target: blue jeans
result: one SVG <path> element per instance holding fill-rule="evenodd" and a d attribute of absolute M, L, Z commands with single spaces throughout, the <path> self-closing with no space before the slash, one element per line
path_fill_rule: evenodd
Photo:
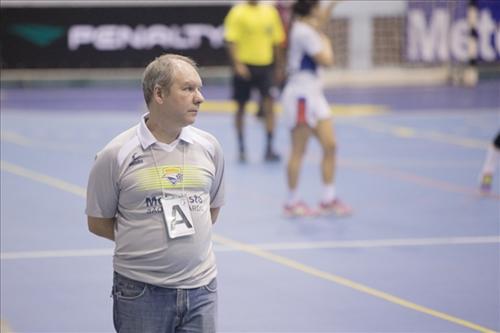
<path fill-rule="evenodd" d="M 192 289 L 180 289 L 164 288 L 129 279 L 115 272 L 113 282 L 113 316 L 115 330 L 120 333 L 210 333 L 216 332 L 217 303 L 217 282 L 215 278 L 206 286 Z"/>

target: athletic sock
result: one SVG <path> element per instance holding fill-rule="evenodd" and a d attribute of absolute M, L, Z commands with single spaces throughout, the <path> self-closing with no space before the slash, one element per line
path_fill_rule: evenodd
<path fill-rule="evenodd" d="M 323 191 L 322 202 L 327 203 L 333 201 L 336 197 L 336 193 L 335 186 L 332 182 L 331 184 L 324 184 L 323 187 Z"/>
<path fill-rule="evenodd" d="M 239 132 L 238 137 L 239 151 L 240 153 L 244 153 L 245 151 L 245 147 L 243 135 L 244 134 L 240 133 Z"/>
<path fill-rule="evenodd" d="M 299 201 L 299 197 L 298 192 L 297 190 L 290 190 L 288 194 L 288 198 L 286 204 L 290 206 L 295 204 Z"/>
<path fill-rule="evenodd" d="M 267 146 L 266 151 L 268 152 L 272 152 L 272 148 L 273 134 L 272 132 L 267 132 L 267 136 L 266 134 L 267 140 Z"/>
<path fill-rule="evenodd" d="M 499 158 L 500 158 L 500 150 L 496 149 L 494 145 L 490 145 L 487 151 L 487 153 L 485 161 L 483 167 L 482 174 L 493 174 L 497 166 Z"/>

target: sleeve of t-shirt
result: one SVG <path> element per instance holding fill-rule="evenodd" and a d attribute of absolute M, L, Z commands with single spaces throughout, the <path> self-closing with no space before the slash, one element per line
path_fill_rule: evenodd
<path fill-rule="evenodd" d="M 311 28 L 307 27 L 301 31 L 301 45 L 304 49 L 306 54 L 310 56 L 313 56 L 317 54 L 322 51 L 323 45 L 323 44 L 320 37 L 318 33 Z"/>
<path fill-rule="evenodd" d="M 240 36 L 239 33 L 239 28 L 237 20 L 237 9 L 236 11 L 234 6 L 228 13 L 224 21 L 224 39 L 229 42 L 234 42 L 238 40 Z"/>
<path fill-rule="evenodd" d="M 101 218 L 113 218 L 115 215 L 117 210 L 119 193 L 117 182 L 117 161 L 113 154 L 109 151 L 103 151 L 97 154 L 97 155 L 89 176 L 87 190 L 87 199 L 86 214 L 89 216 Z"/>
<path fill-rule="evenodd" d="M 210 199 L 211 197 L 210 207 L 213 208 L 221 207 L 225 201 L 225 181 L 224 176 L 225 170 L 225 166 L 222 147 L 218 141 L 214 137 L 214 154 L 213 158 L 215 169 L 215 174 L 211 189 L 210 190 Z"/>
<path fill-rule="evenodd" d="M 285 34 L 281 18 L 278 11 L 273 7 L 272 6 L 273 12 L 273 26 L 274 24 L 273 31 L 273 40 L 274 44 L 280 44 L 284 42 L 285 38 Z"/>

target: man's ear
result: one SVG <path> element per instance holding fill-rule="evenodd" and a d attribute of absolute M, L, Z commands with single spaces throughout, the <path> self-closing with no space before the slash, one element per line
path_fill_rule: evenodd
<path fill-rule="evenodd" d="M 155 85 L 153 92 L 153 97 L 156 102 L 157 103 L 161 105 L 164 101 L 164 93 L 162 87 L 158 85 Z"/>

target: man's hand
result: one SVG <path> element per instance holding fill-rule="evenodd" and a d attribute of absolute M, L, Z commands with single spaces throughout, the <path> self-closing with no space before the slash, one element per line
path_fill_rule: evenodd
<path fill-rule="evenodd" d="M 245 64 L 238 62 L 234 64 L 234 70 L 237 76 L 239 76 L 247 80 L 248 80 L 252 77 L 248 68 Z"/>

